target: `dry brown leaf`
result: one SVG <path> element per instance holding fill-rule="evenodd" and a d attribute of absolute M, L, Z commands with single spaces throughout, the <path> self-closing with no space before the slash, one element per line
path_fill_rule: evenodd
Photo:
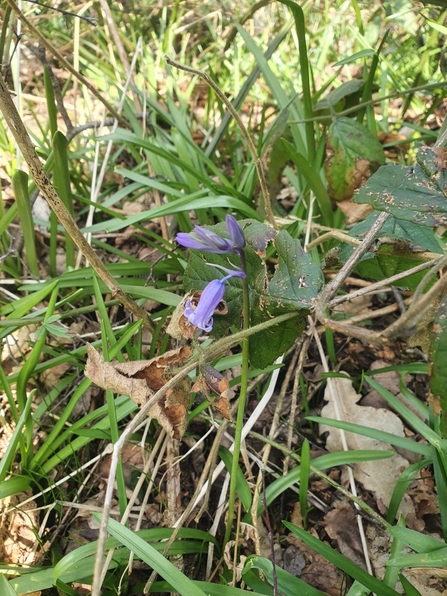
<path fill-rule="evenodd" d="M 348 558 L 358 566 L 365 569 L 365 565 L 362 546 L 356 520 L 356 515 L 352 506 L 348 502 L 338 501 L 333 502 L 333 509 L 326 514 L 324 518 L 326 532 L 330 538 L 337 541 L 338 547 L 341 553 Z"/>
<path fill-rule="evenodd" d="M 404 438 L 404 428 L 400 419 L 392 412 L 383 408 L 375 408 L 360 406 L 356 403 L 362 398 L 354 389 L 350 380 L 345 378 L 330 379 L 326 389 L 324 398 L 328 403 L 321 412 L 321 416 L 326 418 L 337 419 L 334 398 L 338 401 L 338 408 L 341 420 L 373 428 L 393 434 Z M 401 473 L 409 464 L 408 460 L 396 453 L 392 458 L 385 460 L 361 462 L 353 465 L 353 471 L 355 479 L 362 484 L 365 489 L 373 492 L 376 496 L 379 509 L 383 514 L 387 509 L 395 486 Z M 345 432 L 346 439 L 349 450 L 394 450 L 390 445 L 374 439 L 353 433 Z M 324 425 L 320 425 L 320 433 L 329 432 L 325 446 L 331 452 L 343 450 L 341 432 L 337 429 Z M 404 515 L 414 518 L 414 507 L 407 495 L 402 501 L 401 510 Z"/>
<path fill-rule="evenodd" d="M 229 384 L 227 379 L 215 369 L 209 365 L 201 365 L 200 370 L 200 374 L 192 387 L 192 391 L 197 392 L 202 392 L 208 400 L 208 390 L 210 390 L 218 396 L 218 399 L 212 404 L 221 414 L 225 418 L 229 420 L 231 419 L 230 412 L 230 405 L 228 397 L 229 393 Z"/>
<path fill-rule="evenodd" d="M 39 526 L 39 514 L 35 502 L 31 501 L 23 505 L 20 503 L 30 498 L 30 493 L 18 493 L 5 498 L 0 501 L 0 560 L 3 562 L 18 565 L 30 565 L 35 563 L 37 557 L 41 550 L 40 544 L 36 539 L 36 533 Z"/>
<path fill-rule="evenodd" d="M 92 346 L 88 344 L 88 358 L 85 370 L 85 375 L 101 388 L 128 396 L 139 406 L 143 405 L 176 374 L 173 369 L 180 369 L 192 354 L 191 348 L 187 346 L 167 352 L 163 355 L 147 361 L 138 361 L 112 364 L 104 361 L 101 355 Z M 148 410 L 148 416 L 155 418 L 171 437 L 179 440 L 185 432 L 187 423 L 187 410 L 189 405 L 190 389 L 189 379 L 184 379 L 168 392 L 153 406 Z"/>

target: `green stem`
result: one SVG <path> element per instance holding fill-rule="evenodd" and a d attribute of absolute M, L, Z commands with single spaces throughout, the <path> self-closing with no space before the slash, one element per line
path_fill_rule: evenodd
<path fill-rule="evenodd" d="M 235 431 L 234 446 L 230 481 L 228 511 L 226 528 L 223 549 L 230 538 L 234 517 L 238 465 L 242 439 L 242 433 L 244 422 L 244 418 L 247 395 L 249 364 L 249 340 L 247 338 L 242 341 L 242 358 L 241 383 Z M 243 329 L 247 331 L 250 327 L 250 317 L 249 288 L 247 278 L 243 279 Z M 246 271 L 246 265 L 245 254 L 241 250 L 241 265 L 243 270 Z"/>

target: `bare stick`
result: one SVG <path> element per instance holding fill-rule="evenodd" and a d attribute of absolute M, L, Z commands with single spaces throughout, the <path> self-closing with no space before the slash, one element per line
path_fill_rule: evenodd
<path fill-rule="evenodd" d="M 416 273 L 418 273 L 438 264 L 443 257 L 440 256 L 438 259 L 434 259 L 408 270 L 402 272 L 391 277 L 369 285 L 354 292 L 341 296 L 335 298 L 330 301 L 327 306 L 332 307 L 347 301 L 350 301 L 360 296 L 382 289 L 391 284 Z"/>
<path fill-rule="evenodd" d="M 332 296 L 342 285 L 353 269 L 363 256 L 369 249 L 372 243 L 379 233 L 382 227 L 389 216 L 387 212 L 381 212 L 377 218 L 371 229 L 367 234 L 364 239 L 351 256 L 332 281 L 327 284 L 323 290 L 315 300 L 314 305 L 315 314 L 320 323 L 343 334 L 358 338 L 371 343 L 378 343 L 384 340 L 377 333 L 351 325 L 335 321 L 326 316 L 325 311 L 328 301 Z"/>
<path fill-rule="evenodd" d="M 44 170 L 23 123 L 11 98 L 9 91 L 3 78 L 0 73 L 0 110 L 18 145 L 33 178 L 41 193 L 47 201 L 60 222 L 84 256 L 91 264 L 94 270 L 111 291 L 113 297 L 117 298 L 137 319 L 141 319 L 149 329 L 153 330 L 154 326 L 146 311 L 139 306 L 132 298 L 125 293 L 97 256 L 80 231 L 76 223 L 59 197 Z"/>
<path fill-rule="evenodd" d="M 269 222 L 276 230 L 277 228 L 271 205 L 269 192 L 261 159 L 258 156 L 256 147 L 251 137 L 241 119 L 231 103 L 222 92 L 218 86 L 209 76 L 206 72 L 185 65 L 173 60 L 168 56 L 164 56 L 168 64 L 177 68 L 196 75 L 203 79 L 215 92 L 231 114 L 239 128 L 252 156 L 258 176 L 263 198 L 263 205 Z"/>

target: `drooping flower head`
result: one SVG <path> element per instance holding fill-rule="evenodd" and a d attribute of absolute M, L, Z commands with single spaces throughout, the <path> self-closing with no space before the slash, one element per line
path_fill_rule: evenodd
<path fill-rule="evenodd" d="M 239 254 L 239 251 L 245 247 L 245 240 L 243 232 L 236 220 L 232 215 L 226 215 L 226 224 L 230 239 L 225 238 L 201 226 L 195 226 L 194 230 L 190 233 L 178 233 L 176 237 L 177 242 L 186 248 L 190 248 L 210 253 L 221 254 L 228 254 L 232 252 Z"/>
<path fill-rule="evenodd" d="M 214 265 L 225 271 L 227 275 L 221 279 L 216 279 L 209 282 L 202 292 L 197 306 L 193 309 L 190 299 L 186 302 L 184 314 L 191 324 L 207 332 L 211 331 L 213 324 L 213 316 L 214 312 L 224 295 L 225 289 L 224 282 L 233 277 L 244 279 L 246 275 L 242 269 L 237 268 L 230 270 L 222 266 Z"/>

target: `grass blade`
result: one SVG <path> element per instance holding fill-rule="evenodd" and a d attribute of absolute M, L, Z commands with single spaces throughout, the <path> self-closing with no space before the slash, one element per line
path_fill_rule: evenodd
<path fill-rule="evenodd" d="M 35 235 L 30 202 L 28 192 L 28 175 L 21 170 L 17 170 L 12 177 L 12 184 L 17 204 L 17 208 L 20 219 L 25 246 L 28 267 L 31 273 L 36 279 L 40 278 L 37 254 L 36 249 Z"/>

